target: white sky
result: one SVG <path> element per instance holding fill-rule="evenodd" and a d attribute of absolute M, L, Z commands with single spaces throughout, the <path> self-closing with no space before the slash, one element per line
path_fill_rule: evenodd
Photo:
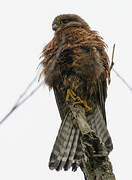
<path fill-rule="evenodd" d="M 115 64 L 114 68 L 132 85 L 132 64 L 131 60 L 132 28 L 132 5 L 130 0 L 113 0 L 109 1 L 103 0 L 91 0 L 84 1 L 78 0 L 68 0 L 64 1 L 60 0 L 51 1 L 37 0 L 1 0 L 0 3 L 0 119 L 6 114 L 34 76 L 36 72 L 36 68 L 40 62 L 39 57 L 45 44 L 49 42 L 53 36 L 51 25 L 55 16 L 64 13 L 74 13 L 79 15 L 86 20 L 91 27 L 102 35 L 105 41 L 109 45 L 108 53 L 111 58 L 113 43 L 116 43 L 115 60 Z M 37 180 L 42 180 L 46 179 L 51 180 L 74 179 L 78 180 L 83 179 L 83 175 L 79 169 L 76 173 L 70 171 L 66 172 L 62 171 L 61 172 L 51 171 L 48 168 L 48 162 L 61 120 L 57 109 L 54 97 L 53 92 L 49 92 L 47 87 L 41 87 L 37 93 L 29 100 L 12 114 L 5 123 L 0 126 L 0 179 L 3 180 Z M 107 109 L 107 115 L 108 127 L 114 143 L 114 149 L 110 156 L 117 180 L 132 179 L 131 169 L 132 155 L 132 147 L 131 143 L 132 133 L 131 110 L 132 102 L 132 94 L 112 71 L 112 81 L 108 90 Z"/>

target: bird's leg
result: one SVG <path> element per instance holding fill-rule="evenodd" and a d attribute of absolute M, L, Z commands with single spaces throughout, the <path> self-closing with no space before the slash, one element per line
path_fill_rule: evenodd
<path fill-rule="evenodd" d="M 70 96 L 75 102 L 73 102 L 73 105 L 80 104 L 81 104 L 89 111 L 93 110 L 92 109 L 92 108 L 88 106 L 86 100 L 82 100 L 79 96 L 77 96 L 73 90 L 69 88 L 70 89 L 67 89 L 66 101 L 68 102 L 70 100 Z"/>
<path fill-rule="evenodd" d="M 75 102 L 76 98 L 76 95 L 73 90 L 69 88 L 70 89 L 67 89 L 66 101 L 68 102 L 70 100 L 70 96 Z"/>

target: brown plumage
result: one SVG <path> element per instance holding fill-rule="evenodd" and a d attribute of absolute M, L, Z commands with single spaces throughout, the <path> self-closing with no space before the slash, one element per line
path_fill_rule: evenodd
<path fill-rule="evenodd" d="M 50 159 L 49 164 L 50 169 L 54 169 L 59 170 L 63 168 L 67 170 L 72 166 L 74 171 L 80 165 L 82 156 L 81 137 L 80 130 L 76 123 L 72 120 L 74 119 L 69 107 L 70 104 L 79 104 L 84 108 L 87 121 L 91 128 L 96 134 L 100 139 L 102 143 L 106 146 L 108 153 L 112 150 L 112 142 L 106 125 L 105 102 L 107 95 L 107 80 L 109 80 L 109 75 L 110 71 L 109 66 L 109 60 L 105 50 L 106 45 L 96 31 L 91 30 L 89 26 L 83 19 L 76 15 L 72 14 L 65 14 L 56 17 L 53 22 L 52 26 L 55 31 L 54 37 L 45 47 L 42 53 L 43 61 L 42 59 L 43 71 L 40 73 L 45 75 L 45 82 L 49 87 L 50 89 L 53 88 L 56 100 L 62 121 L 61 126 L 52 151 Z M 68 90 L 70 91 L 71 95 L 68 96 Z"/>

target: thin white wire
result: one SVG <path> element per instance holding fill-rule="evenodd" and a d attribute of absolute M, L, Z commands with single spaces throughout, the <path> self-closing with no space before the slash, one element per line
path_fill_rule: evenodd
<path fill-rule="evenodd" d="M 41 66 L 39 66 L 39 68 L 37 72 L 37 73 L 34 78 L 29 84 L 22 94 L 19 97 L 14 105 L 11 109 L 4 117 L 0 122 L 1 125 L 16 109 L 32 96 L 42 85 L 44 83 L 42 79 L 40 83 L 39 81 L 39 84 L 27 95 L 28 92 L 33 85 L 39 78 Z M 132 90 L 132 88 L 124 78 L 112 67 L 112 69 L 116 75 L 126 86 L 131 92 Z M 62 49 L 63 44 L 65 40 L 65 39 L 64 37 L 60 47 L 57 52 L 56 55 L 54 62 L 52 65 L 52 67 L 51 71 L 52 71 L 54 66 L 55 66 L 56 61 L 58 58 Z M 115 45 L 113 47 L 112 60 L 113 62 L 114 53 Z"/>
<path fill-rule="evenodd" d="M 126 86 L 131 92 L 132 90 L 132 88 L 126 80 L 113 68 L 112 69 L 116 75 Z"/>
<path fill-rule="evenodd" d="M 19 97 L 14 105 L 8 113 L 1 119 L 0 124 L 2 124 L 15 110 L 27 100 L 41 87 L 44 82 L 43 81 L 42 79 L 41 82 L 38 83 L 37 87 L 36 87 L 27 95 L 28 92 L 35 83 L 36 82 L 38 81 L 40 73 L 40 67 L 37 72 L 37 73 L 34 78 L 29 84 L 24 91 Z"/>

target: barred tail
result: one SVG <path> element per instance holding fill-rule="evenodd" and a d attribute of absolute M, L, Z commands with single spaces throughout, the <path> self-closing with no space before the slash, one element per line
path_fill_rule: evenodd
<path fill-rule="evenodd" d="M 65 169 L 63 170 L 68 170 L 71 166 L 74 161 L 74 158 L 78 142 L 79 134 L 79 129 L 73 126 L 72 117 L 71 118 L 72 114 L 70 113 L 68 113 L 61 125 L 60 129 L 53 148 L 50 158 L 49 164 L 49 168 L 53 170 L 53 169 L 60 170 L 63 168 Z"/>
<path fill-rule="evenodd" d="M 93 129 L 94 130 L 96 134 L 101 140 L 105 145 L 108 151 L 108 152 L 112 151 L 113 147 L 112 141 L 109 133 L 105 122 L 102 114 L 98 106 L 96 107 L 98 108 L 96 108 L 94 113 L 92 115 L 88 115 L 87 118 L 88 122 L 91 127 L 91 129 Z"/>
<path fill-rule="evenodd" d="M 82 158 L 82 147 L 80 141 L 81 136 L 80 131 L 78 128 L 73 125 L 73 118 L 72 113 L 68 113 L 65 118 L 62 122 L 56 140 L 51 154 L 49 163 L 49 167 L 51 170 L 55 169 L 58 171 L 62 169 L 67 170 L 72 166 L 74 172 L 79 164 L 79 163 Z M 96 134 L 105 145 L 107 149 L 108 153 L 109 152 L 113 149 L 112 141 L 106 126 L 104 119 L 100 110 L 98 106 L 97 107 L 94 112 L 95 113 L 89 114 L 88 113 L 87 120 L 88 124 L 90 125 L 91 129 L 95 131 Z"/>

